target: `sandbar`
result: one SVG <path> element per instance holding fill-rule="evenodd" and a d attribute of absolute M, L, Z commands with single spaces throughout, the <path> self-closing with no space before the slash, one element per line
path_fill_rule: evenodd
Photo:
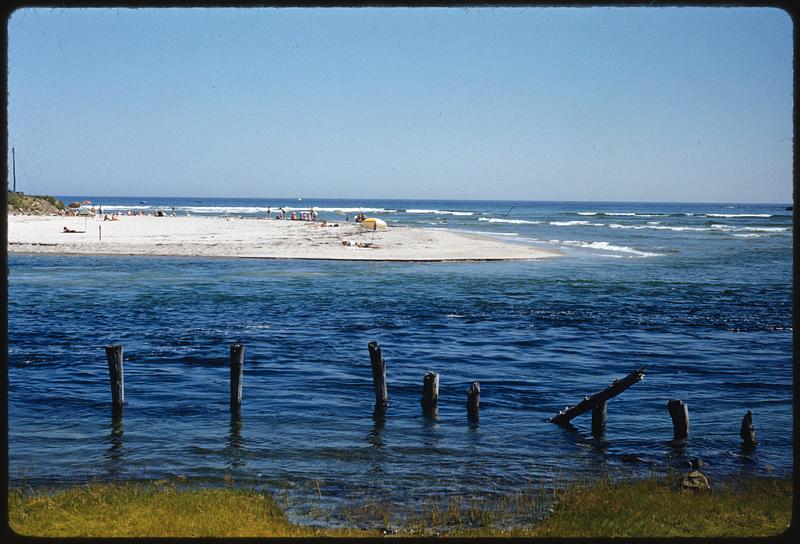
<path fill-rule="evenodd" d="M 118 221 L 104 221 L 97 217 L 79 217 L 8 215 L 8 253 L 164 256 L 387 261 L 448 261 L 541 259 L 561 255 L 557 250 L 538 248 L 519 243 L 512 243 L 490 237 L 440 228 L 422 228 L 390 225 L 387 229 L 368 230 L 353 222 L 317 222 L 233 217 L 184 216 L 121 216 Z M 64 233 L 65 228 L 83 232 Z"/>

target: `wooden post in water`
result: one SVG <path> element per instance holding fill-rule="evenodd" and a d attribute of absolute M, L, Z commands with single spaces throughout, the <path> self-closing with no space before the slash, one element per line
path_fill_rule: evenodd
<path fill-rule="evenodd" d="M 242 343 L 235 343 L 230 346 L 230 411 L 233 416 L 237 416 L 240 414 L 242 398 L 243 365 L 244 359 L 244 347 Z"/>
<path fill-rule="evenodd" d="M 667 405 L 669 413 L 672 419 L 674 435 L 674 440 L 680 440 L 688 438 L 689 421 L 688 410 L 688 405 L 679 400 L 676 399 L 668 401 Z"/>
<path fill-rule="evenodd" d="M 592 434 L 596 437 L 601 437 L 605 433 L 607 414 L 607 401 L 600 401 L 592 410 Z"/>
<path fill-rule="evenodd" d="M 388 404 L 387 386 L 386 379 L 386 366 L 381 354 L 381 349 L 376 341 L 372 341 L 367 344 L 369 352 L 376 399 L 375 405 L 376 409 L 381 410 L 385 408 Z"/>
<path fill-rule="evenodd" d="M 105 349 L 108 364 L 112 398 L 112 406 L 115 411 L 120 411 L 124 403 L 124 389 L 123 366 L 123 350 L 122 345 L 107 345 Z"/>
<path fill-rule="evenodd" d="M 433 414 L 437 408 L 439 392 L 439 374 L 431 372 L 427 372 L 424 377 L 423 390 L 421 402 L 424 414 Z"/>
<path fill-rule="evenodd" d="M 755 430 L 752 417 L 752 412 L 748 410 L 742 420 L 741 424 L 740 435 L 743 441 L 743 446 L 746 448 L 753 448 L 757 443 L 755 435 Z"/>
<path fill-rule="evenodd" d="M 567 426 L 573 418 L 586 412 L 592 410 L 601 403 L 605 404 L 609 399 L 620 394 L 632 385 L 642 380 L 644 376 L 644 368 L 639 368 L 624 378 L 615 380 L 614 382 L 602 391 L 584 399 L 576 405 L 572 407 L 567 407 L 548 421 L 564 426 Z"/>
<path fill-rule="evenodd" d="M 467 398 L 467 410 L 468 416 L 477 416 L 479 412 L 480 400 L 480 384 L 476 381 L 469 386 Z"/>

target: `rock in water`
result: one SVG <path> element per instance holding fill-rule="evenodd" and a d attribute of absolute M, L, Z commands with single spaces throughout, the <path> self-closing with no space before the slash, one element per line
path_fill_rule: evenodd
<path fill-rule="evenodd" d="M 680 489 L 695 492 L 710 491 L 710 486 L 708 480 L 705 475 L 697 470 L 692 470 L 680 479 Z"/>

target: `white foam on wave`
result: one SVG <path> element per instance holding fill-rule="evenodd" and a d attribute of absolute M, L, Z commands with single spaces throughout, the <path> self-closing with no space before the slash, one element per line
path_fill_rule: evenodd
<path fill-rule="evenodd" d="M 634 212 L 577 212 L 578 215 L 589 216 L 596 216 L 600 215 L 609 216 L 634 216 L 641 215 Z M 646 216 L 652 216 L 651 214 Z"/>
<path fill-rule="evenodd" d="M 520 224 L 540 224 L 542 221 L 534 221 L 518 219 L 489 218 L 484 218 L 482 217 L 477 220 L 492 223 L 497 223 Z"/>
<path fill-rule="evenodd" d="M 603 227 L 608 225 L 605 223 L 600 223 L 581 220 L 576 221 L 553 221 L 548 223 L 552 226 L 590 226 Z"/>
<path fill-rule="evenodd" d="M 589 221 L 580 220 L 576 221 L 553 221 L 549 222 L 550 225 L 555 226 L 570 226 L 585 225 L 589 225 L 590 223 Z"/>
<path fill-rule="evenodd" d="M 729 218 L 766 218 L 771 217 L 771 214 L 725 214 L 713 213 L 709 213 L 704 215 L 708 217 Z"/>
<path fill-rule="evenodd" d="M 466 216 L 470 216 L 474 215 L 474 212 L 451 211 L 447 210 L 413 209 L 408 209 L 404 212 L 414 214 L 432 214 L 443 215 Z"/>
<path fill-rule="evenodd" d="M 112 211 L 124 210 L 145 209 L 151 209 L 153 206 L 145 205 L 132 205 L 128 206 L 122 205 L 98 205 L 105 210 Z"/>
<path fill-rule="evenodd" d="M 478 234 L 488 236 L 518 236 L 518 233 L 510 232 L 492 232 L 472 230 L 460 229 L 456 229 L 460 232 L 465 233 Z"/>
<path fill-rule="evenodd" d="M 758 232 L 763 232 L 767 233 L 772 232 L 786 232 L 790 230 L 789 227 L 741 227 L 740 231 L 741 230 L 745 231 Z"/>
<path fill-rule="evenodd" d="M 637 225 L 627 225 L 615 223 L 608 224 L 609 228 L 622 229 L 634 229 L 638 230 L 643 229 L 662 230 L 679 231 L 677 232 L 686 231 L 709 231 L 709 229 L 705 227 L 671 226 L 655 224 Z"/>
<path fill-rule="evenodd" d="M 363 208 L 357 207 L 343 208 L 321 207 L 316 207 L 315 205 L 314 210 L 323 212 L 346 213 L 366 212 L 373 213 L 395 213 L 398 211 L 393 209 L 377 208 Z M 292 208 L 285 208 L 288 209 L 294 209 Z M 304 209 L 309 209 L 307 208 L 301 208 Z"/>
<path fill-rule="evenodd" d="M 715 230 L 720 230 L 724 232 L 739 232 L 743 231 L 750 232 L 775 233 L 786 232 L 790 230 L 789 227 L 753 227 L 747 226 L 743 227 L 739 227 L 723 224 L 715 224 L 710 227 Z"/>
<path fill-rule="evenodd" d="M 177 207 L 176 205 L 175 209 L 188 211 L 194 213 L 232 214 L 242 214 L 265 213 L 267 212 L 268 207 L 228 206 L 195 206 Z M 274 208 L 273 211 L 277 212 L 279 208 Z M 284 208 L 288 210 L 290 208 Z"/>
<path fill-rule="evenodd" d="M 626 246 L 616 246 L 604 241 L 597 241 L 589 242 L 573 240 L 562 241 L 563 244 L 574 247 L 607 251 L 617 253 L 623 253 L 640 257 L 652 257 L 663 256 L 660 254 L 642 251 Z"/>

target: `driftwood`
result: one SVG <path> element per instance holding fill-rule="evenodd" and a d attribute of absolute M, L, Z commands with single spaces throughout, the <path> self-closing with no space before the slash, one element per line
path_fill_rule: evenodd
<path fill-rule="evenodd" d="M 376 409 L 383 409 L 388 405 L 388 401 L 386 377 L 386 366 L 381 354 L 381 349 L 376 341 L 372 341 L 367 344 L 369 352 L 376 399 L 375 405 Z"/>
<path fill-rule="evenodd" d="M 468 415 L 473 416 L 477 416 L 479 411 L 480 401 L 480 385 L 477 381 L 472 383 L 469 387 L 467 401 L 467 409 Z"/>
<path fill-rule="evenodd" d="M 244 346 L 240 343 L 230 345 L 230 408 L 231 414 L 235 416 L 239 414 L 241 409 L 242 397 L 243 368 L 244 356 Z"/>
<path fill-rule="evenodd" d="M 642 380 L 644 375 L 644 368 L 639 368 L 624 378 L 615 380 L 612 384 L 602 391 L 590 397 L 586 397 L 576 405 L 572 407 L 567 407 L 561 411 L 554 417 L 549 419 L 549 421 L 566 427 L 573 418 L 595 408 L 597 406 L 618 395 L 632 385 Z"/>
<path fill-rule="evenodd" d="M 675 399 L 668 401 L 667 407 L 673 423 L 673 432 L 675 440 L 680 440 L 688 438 L 689 421 L 688 410 L 688 405 L 679 400 Z"/>
<path fill-rule="evenodd" d="M 601 401 L 592 410 L 592 434 L 596 437 L 602 437 L 605 431 L 607 416 L 607 401 Z"/>
<path fill-rule="evenodd" d="M 122 345 L 108 345 L 105 349 L 108 365 L 112 397 L 112 407 L 115 412 L 121 411 L 124 404 L 124 389 L 123 366 L 123 350 Z"/>
<path fill-rule="evenodd" d="M 753 424 L 752 413 L 749 409 L 743 418 L 741 423 L 740 434 L 743 441 L 743 446 L 746 448 L 752 448 L 757 444 L 754 425 Z"/>
<path fill-rule="evenodd" d="M 423 390 L 421 401 L 423 412 L 428 415 L 432 415 L 436 411 L 439 393 L 439 374 L 431 372 L 427 372 L 424 377 Z"/>

